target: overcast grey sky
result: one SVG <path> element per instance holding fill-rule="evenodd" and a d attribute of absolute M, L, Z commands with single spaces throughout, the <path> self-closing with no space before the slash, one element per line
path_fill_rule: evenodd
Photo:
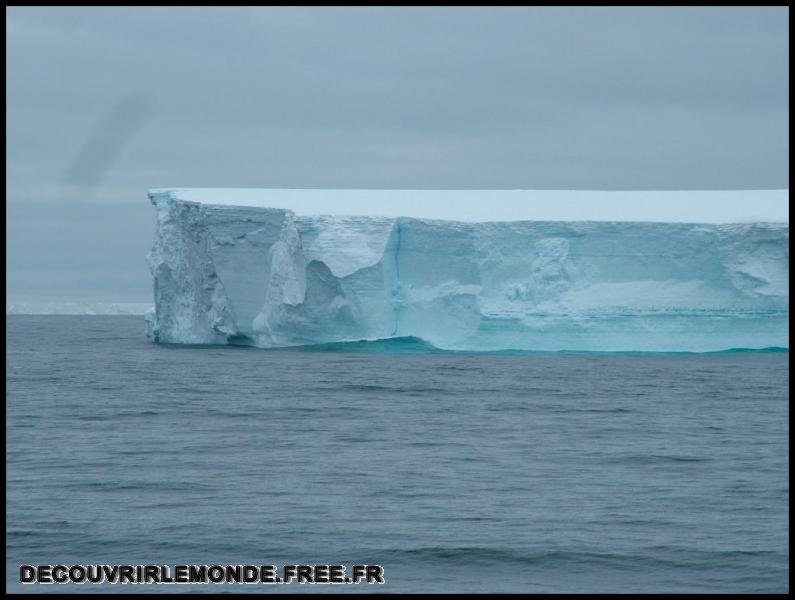
<path fill-rule="evenodd" d="M 144 256 L 151 242 L 154 216 L 144 194 L 151 187 L 189 187 L 691 189 L 788 188 L 788 8 L 7 8 L 7 143 L 8 300 L 146 300 L 151 296 Z"/>

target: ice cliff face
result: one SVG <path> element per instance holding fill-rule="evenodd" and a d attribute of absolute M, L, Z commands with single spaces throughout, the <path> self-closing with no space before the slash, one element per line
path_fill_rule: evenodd
<path fill-rule="evenodd" d="M 285 209 L 190 201 L 167 189 L 149 192 L 157 211 L 157 231 L 149 262 L 154 279 L 155 310 L 147 314 L 148 335 L 158 343 L 241 344 L 269 347 L 416 335 L 441 348 L 470 350 L 703 351 L 788 345 L 788 223 L 707 224 L 631 222 L 550 222 L 530 221 L 473 223 L 394 217 L 299 216 Z"/>

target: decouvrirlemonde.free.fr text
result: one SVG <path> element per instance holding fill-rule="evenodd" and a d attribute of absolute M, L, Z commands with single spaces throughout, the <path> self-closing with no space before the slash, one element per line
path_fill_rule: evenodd
<path fill-rule="evenodd" d="M 384 569 L 379 565 L 354 565 L 348 570 L 345 565 L 284 565 L 280 568 L 272 565 L 162 565 L 75 565 L 20 565 L 20 582 L 24 584 L 49 584 L 84 583 L 138 584 L 287 584 L 296 582 L 302 584 L 384 584 Z"/>

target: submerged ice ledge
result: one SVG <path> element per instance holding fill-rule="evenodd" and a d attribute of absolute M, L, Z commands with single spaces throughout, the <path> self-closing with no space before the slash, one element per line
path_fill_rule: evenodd
<path fill-rule="evenodd" d="M 470 350 L 607 351 L 717 351 L 732 348 L 788 347 L 788 223 L 708 223 L 689 218 L 683 207 L 724 200 L 730 208 L 721 213 L 741 217 L 737 197 L 746 209 L 786 219 L 786 191 L 700 192 L 609 192 L 253 190 L 152 190 L 149 196 L 157 211 L 157 230 L 149 261 L 154 280 L 155 309 L 147 314 L 147 334 L 158 343 L 237 344 L 271 347 L 334 343 L 342 340 L 416 337 L 442 349 Z M 540 199 L 565 199 L 567 193 L 592 202 L 645 204 L 665 197 L 684 222 L 553 221 L 527 220 Z M 482 209 L 492 208 L 495 221 L 475 222 L 396 216 L 302 215 L 309 208 L 320 208 L 324 197 L 341 213 L 369 199 L 374 206 L 406 206 L 416 215 L 451 209 L 453 200 Z M 498 220 L 512 211 L 527 215 L 520 221 Z M 466 195 L 477 194 L 478 203 L 467 202 Z"/>

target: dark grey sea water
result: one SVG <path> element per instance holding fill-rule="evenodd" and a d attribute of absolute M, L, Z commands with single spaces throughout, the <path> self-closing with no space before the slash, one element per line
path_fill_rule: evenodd
<path fill-rule="evenodd" d="M 201 585 L 198 591 L 587 592 L 788 592 L 788 353 L 704 355 L 499 355 L 412 353 L 380 346 L 371 351 L 305 351 L 155 346 L 145 339 L 141 317 L 9 316 L 7 324 L 7 590 L 40 591 L 18 583 L 19 564 L 275 564 L 382 564 L 386 581 L 383 586 L 289 586 Z M 87 586 L 48 586 L 47 591 L 186 591 L 186 586 Z"/>

